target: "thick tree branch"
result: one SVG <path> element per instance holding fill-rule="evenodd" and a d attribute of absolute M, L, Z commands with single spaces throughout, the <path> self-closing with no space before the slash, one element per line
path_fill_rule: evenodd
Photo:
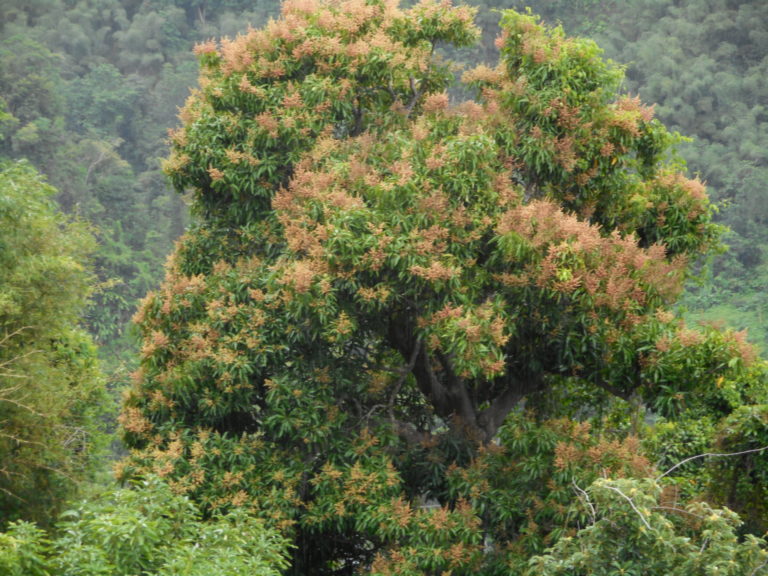
<path fill-rule="evenodd" d="M 439 375 L 435 370 L 432 359 L 424 344 L 416 334 L 410 319 L 402 317 L 396 318 L 392 317 L 388 333 L 390 343 L 410 366 L 418 388 L 430 402 L 436 415 L 448 422 L 458 419 L 466 426 L 476 431 L 477 427 L 476 413 L 465 382 L 456 375 L 448 358 L 440 354 L 436 355 L 440 368 Z"/>
<path fill-rule="evenodd" d="M 449 400 L 447 391 L 434 371 L 429 356 L 422 342 L 420 346 L 420 351 L 417 357 L 417 361 L 413 368 L 413 373 L 416 379 L 418 387 L 422 392 L 431 402 L 437 415 L 443 418 L 448 418 L 452 415 L 453 411 Z"/>
<path fill-rule="evenodd" d="M 603 379 L 599 379 L 593 383 L 611 394 L 628 402 L 629 402 L 633 394 L 634 390 L 630 391 L 629 392 L 611 384 L 611 383 Z"/>
<path fill-rule="evenodd" d="M 525 394 L 516 388 L 507 388 L 503 393 L 495 398 L 491 403 L 489 407 L 482 411 L 478 418 L 478 424 L 483 431 L 486 441 L 489 442 L 496 434 L 499 428 L 510 411 L 521 401 Z"/>
<path fill-rule="evenodd" d="M 418 86 L 418 80 L 411 76 L 409 79 L 409 85 L 411 92 L 411 97 L 408 103 L 405 105 L 406 115 L 410 116 L 415 106 L 423 94 L 423 90 Z"/>
<path fill-rule="evenodd" d="M 543 388 L 545 381 L 541 375 L 527 375 L 523 377 L 506 377 L 502 391 L 490 399 L 490 405 L 481 412 L 477 409 L 480 401 L 473 399 L 471 385 L 456 373 L 449 356 L 442 352 L 429 352 L 421 338 L 417 336 L 410 320 L 401 317 L 390 319 L 389 341 L 407 363 L 406 367 L 414 377 L 418 388 L 428 400 L 437 416 L 461 429 L 462 435 L 484 443 L 490 442 L 509 413 L 524 397 Z M 398 392 L 403 381 L 401 377 L 393 392 Z M 391 417 L 393 395 L 389 399 Z"/>
<path fill-rule="evenodd" d="M 503 392 L 498 395 L 490 401 L 490 405 L 478 416 L 478 423 L 485 435 L 486 442 L 490 442 L 496 434 L 506 417 L 526 396 L 543 389 L 547 384 L 542 374 L 531 374 L 515 377 L 509 372 L 504 380 L 505 384 Z"/>
<path fill-rule="evenodd" d="M 403 385 L 409 374 L 411 374 L 421 351 L 422 339 L 418 336 L 415 341 L 411 355 L 406 366 L 402 368 L 400 377 L 392 389 L 389 396 L 387 406 L 390 417 L 394 420 L 394 403 Z"/>
<path fill-rule="evenodd" d="M 458 416 L 462 425 L 468 428 L 475 436 L 480 430 L 478 423 L 478 416 L 476 406 L 471 397 L 469 391 L 468 383 L 458 376 L 455 372 L 449 357 L 438 351 L 436 355 L 441 367 L 446 385 L 446 391 L 453 415 Z"/>

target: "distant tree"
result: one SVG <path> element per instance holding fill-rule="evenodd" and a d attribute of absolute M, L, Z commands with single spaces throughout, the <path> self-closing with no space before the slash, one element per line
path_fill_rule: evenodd
<path fill-rule="evenodd" d="M 138 112 L 137 98 L 138 100 L 137 79 L 124 78 L 115 67 L 109 64 L 101 64 L 84 76 L 75 79 L 67 85 L 67 100 L 69 105 L 67 110 L 68 128 L 87 137 L 116 138 L 128 139 L 132 116 Z"/>
<path fill-rule="evenodd" d="M 295 546 L 291 571 L 296 574 L 436 574 L 499 574 L 511 563 L 527 534 L 537 532 L 535 500 L 510 515 L 488 506 L 482 455 L 520 450 L 515 420 L 503 422 L 524 406 L 544 406 L 547 395 L 562 395 L 576 413 L 592 412 L 610 396 L 673 416 L 682 405 L 729 411 L 724 395 L 751 360 L 751 351 L 736 334 L 684 329 L 671 311 L 691 261 L 717 243 L 718 233 L 702 183 L 685 177 L 673 151 L 676 140 L 637 99 L 619 93 L 622 71 L 604 62 L 595 43 L 567 38 L 561 29 L 546 29 L 532 15 L 503 14 L 499 66 L 472 69 L 463 78 L 478 100 L 452 105 L 446 91 L 452 78 L 450 65 L 434 55 L 438 45 L 468 46 L 476 38 L 472 9 L 425 1 L 403 11 L 388 2 L 285 2 L 281 19 L 233 39 L 197 46 L 202 68 L 200 87 L 184 108 L 165 169 L 178 191 L 191 191 L 197 224 L 180 242 L 160 290 L 148 296 L 136 318 L 143 335 L 142 362 L 121 418 L 131 453 L 120 475 L 161 474 L 211 513 L 247 507 L 290 536 Z M 553 491 L 558 479 L 543 454 L 522 452 L 530 486 Z M 553 542 L 568 524 L 554 496 L 546 509 L 555 510 L 537 546 Z M 509 500 L 523 498 L 524 482 L 509 486 L 502 475 L 499 486 Z M 500 470 L 515 472 L 512 458 Z"/>
<path fill-rule="evenodd" d="M 64 102 L 60 92 L 61 83 L 56 56 L 41 44 L 27 37 L 16 35 L 0 41 L 0 97 L 4 102 L 5 112 L 11 116 L 4 123 L 5 127 L 0 142 L 0 157 L 28 157 L 42 168 L 49 166 L 49 161 L 61 139 L 63 132 L 62 112 Z"/>
<path fill-rule="evenodd" d="M 96 361 L 96 351 L 90 339 L 78 325 L 79 316 L 85 304 L 92 279 L 87 262 L 94 248 L 93 238 L 86 227 L 59 214 L 51 198 L 55 192 L 27 163 L 5 163 L 0 168 L 0 524 L 19 518 L 48 522 L 55 516 L 64 499 L 74 493 L 79 483 L 91 478 L 102 455 L 103 437 L 101 419 L 110 409 Z"/>

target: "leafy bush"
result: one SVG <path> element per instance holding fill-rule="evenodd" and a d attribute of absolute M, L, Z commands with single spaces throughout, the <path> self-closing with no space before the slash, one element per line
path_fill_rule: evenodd
<path fill-rule="evenodd" d="M 621 575 L 709 576 L 714 574 L 732 576 L 768 574 L 768 553 L 765 540 L 751 535 L 741 542 L 736 531 L 740 523 L 737 515 L 726 509 L 715 509 L 702 502 L 692 504 L 683 509 L 668 507 L 661 498 L 662 487 L 651 480 L 616 480 L 598 479 L 584 492 L 582 504 L 584 511 L 591 516 L 590 524 L 571 537 L 562 538 L 545 554 L 531 558 L 528 576 L 614 576 Z"/>
<path fill-rule="evenodd" d="M 187 498 L 175 494 L 168 485 L 156 479 L 151 479 L 131 489 L 115 489 L 62 514 L 55 537 L 49 542 L 42 531 L 30 524 L 21 522 L 12 525 L 7 532 L 0 534 L 0 570 L 9 576 L 133 576 L 137 574 L 148 576 L 240 576 L 244 574 L 256 576 L 278 576 L 286 565 L 286 541 L 242 509 L 203 521 L 197 509 Z"/>

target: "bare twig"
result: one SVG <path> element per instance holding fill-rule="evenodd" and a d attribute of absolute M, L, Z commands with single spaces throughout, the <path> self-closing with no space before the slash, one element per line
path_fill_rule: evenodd
<path fill-rule="evenodd" d="M 605 485 L 605 487 L 617 493 L 629 502 L 630 505 L 640 518 L 647 529 L 651 530 L 653 529 L 645 517 L 642 513 L 636 506 L 633 500 L 619 489 L 613 486 Z"/>
<path fill-rule="evenodd" d="M 24 326 L 14 331 L 6 334 L 0 340 L 0 346 L 3 346 L 7 341 L 16 336 L 22 333 L 23 331 L 28 330 L 33 328 L 33 326 Z"/>
<path fill-rule="evenodd" d="M 687 510 L 675 507 L 663 506 L 655 506 L 650 509 L 655 510 L 661 510 L 685 514 L 689 515 L 701 520 L 705 520 L 705 517 L 698 514 L 693 513 Z"/>
<path fill-rule="evenodd" d="M 45 444 L 39 441 L 23 439 L 13 434 L 9 434 L 4 432 L 0 432 L 0 438 L 4 438 L 13 441 L 19 445 L 23 444 L 28 445 L 32 445 L 41 447 L 45 447 Z"/>
<path fill-rule="evenodd" d="M 693 456 L 685 459 L 678 463 L 656 478 L 656 482 L 660 481 L 663 478 L 668 475 L 676 469 L 690 461 L 707 457 L 727 457 L 738 456 L 746 454 L 762 452 L 768 450 L 768 446 L 764 446 L 764 447 L 753 449 L 730 453 L 706 453 Z"/>
<path fill-rule="evenodd" d="M 587 492 L 581 488 L 576 484 L 575 479 L 572 479 L 572 483 L 574 488 L 589 508 L 591 520 L 593 524 L 595 523 L 597 514 L 595 509 L 591 501 Z"/>
<path fill-rule="evenodd" d="M 0 402 L 4 402 L 12 405 L 18 408 L 23 409 L 36 416 L 45 417 L 46 415 L 42 413 L 37 411 L 33 408 L 19 401 L 5 396 L 0 393 Z"/>
<path fill-rule="evenodd" d="M 14 498 L 20 501 L 20 502 L 27 503 L 27 501 L 23 498 L 5 488 L 0 486 L 0 492 L 1 492 L 12 498 Z"/>
<path fill-rule="evenodd" d="M 0 376 L 8 378 L 23 378 L 24 376 L 11 371 L 3 370 L 7 367 L 23 359 L 35 354 L 41 353 L 41 351 L 37 349 L 13 356 L 7 360 L 0 361 Z M 19 335 L 23 332 L 35 328 L 32 326 L 25 326 L 6 334 L 0 339 L 0 349 L 2 349 L 10 339 Z"/>

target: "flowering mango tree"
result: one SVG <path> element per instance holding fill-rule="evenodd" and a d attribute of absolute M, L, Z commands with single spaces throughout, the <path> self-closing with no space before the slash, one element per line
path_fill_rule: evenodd
<path fill-rule="evenodd" d="M 686 330 L 670 311 L 695 257 L 717 245 L 718 233 L 702 182 L 687 177 L 673 152 L 676 140 L 637 98 L 620 94 L 621 69 L 601 59 L 597 46 L 544 27 L 531 14 L 503 13 L 498 66 L 467 70 L 461 80 L 476 99 L 457 103 L 449 94 L 454 66 L 440 58 L 442 46 L 469 46 L 477 36 L 471 8 L 426 0 L 404 10 L 385 0 L 287 1 L 279 19 L 233 39 L 198 46 L 201 82 L 183 109 L 165 168 L 176 189 L 191 192 L 196 224 L 177 246 L 162 287 L 147 297 L 136 318 L 144 341 L 141 363 L 121 421 L 132 455 L 119 466 L 121 476 L 157 474 L 213 514 L 240 507 L 265 518 L 294 541 L 292 568 L 295 574 L 496 574 L 547 544 L 576 520 L 563 509 L 545 526 L 536 525 L 537 501 L 504 510 L 489 505 L 487 491 L 523 489 L 527 484 L 492 480 L 488 474 L 519 474 L 526 465 L 530 486 L 571 486 L 567 460 L 552 466 L 553 451 L 573 430 L 537 453 L 519 444 L 521 410 L 556 394 L 587 413 L 606 397 L 649 406 L 669 416 L 692 404 L 721 411 L 742 400 L 733 375 L 748 368 L 752 355 L 740 334 Z M 615 459 L 633 452 L 593 439 L 580 446 Z M 651 465 L 627 462 L 612 466 L 617 474 L 640 474 Z M 594 480 L 602 455 L 577 467 Z"/>

